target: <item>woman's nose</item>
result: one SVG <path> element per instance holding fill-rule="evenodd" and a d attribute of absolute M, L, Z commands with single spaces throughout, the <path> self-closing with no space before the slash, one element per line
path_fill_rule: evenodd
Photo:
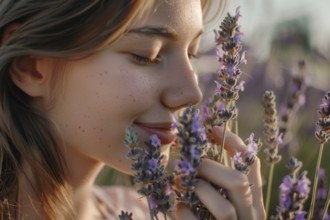
<path fill-rule="evenodd" d="M 178 110 L 181 108 L 185 107 L 190 104 L 195 104 L 199 103 L 202 99 L 202 93 L 198 85 L 198 79 L 197 75 L 192 66 L 188 57 L 183 57 L 185 58 L 175 60 L 168 70 L 170 73 L 166 74 L 169 78 L 165 80 L 168 82 L 162 93 L 162 103 L 169 108 L 173 110 Z"/>

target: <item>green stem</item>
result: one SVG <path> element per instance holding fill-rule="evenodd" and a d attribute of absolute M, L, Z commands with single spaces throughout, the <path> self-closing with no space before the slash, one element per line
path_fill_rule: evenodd
<path fill-rule="evenodd" d="M 228 152 L 226 150 L 224 153 L 224 161 L 225 159 L 224 164 L 228 167 L 235 168 L 233 163 L 232 162 L 231 158 Z"/>
<path fill-rule="evenodd" d="M 223 159 L 224 153 L 225 138 L 227 127 L 227 120 L 224 124 L 224 128 L 222 137 L 221 148 L 219 162 L 221 163 Z"/>
<path fill-rule="evenodd" d="M 167 216 L 164 212 L 163 214 L 164 216 L 164 220 L 167 220 Z"/>
<path fill-rule="evenodd" d="M 271 195 L 272 186 L 273 176 L 274 169 L 274 165 L 273 162 L 270 166 L 269 174 L 268 178 L 267 189 L 266 198 L 265 207 L 266 215 L 266 219 L 268 219 L 269 207 Z"/>
<path fill-rule="evenodd" d="M 320 147 L 318 155 L 318 157 L 315 171 L 315 175 L 313 185 L 312 197 L 310 206 L 309 211 L 308 218 L 306 219 L 311 220 L 313 216 L 313 214 L 314 208 L 316 195 L 318 179 L 320 166 L 322 157 L 324 144 L 321 144 Z"/>
<path fill-rule="evenodd" d="M 323 213 L 322 214 L 322 218 L 320 219 L 324 220 L 328 210 L 330 203 L 330 186 L 328 192 L 328 193 L 325 205 L 324 206 Z"/>
<path fill-rule="evenodd" d="M 239 133 L 238 126 L 238 120 L 236 116 L 235 121 L 235 133 L 238 137 Z"/>

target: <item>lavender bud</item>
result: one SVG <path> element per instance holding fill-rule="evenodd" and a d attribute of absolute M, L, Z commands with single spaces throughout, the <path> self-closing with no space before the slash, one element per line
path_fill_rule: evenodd
<path fill-rule="evenodd" d="M 132 213 L 121 211 L 121 214 L 118 216 L 120 220 L 133 220 L 133 216 L 132 218 L 133 214 Z"/>
<path fill-rule="evenodd" d="M 278 153 L 278 147 L 282 142 L 282 136 L 284 136 L 280 133 L 279 135 L 279 130 L 277 122 L 277 118 L 276 101 L 275 102 L 276 97 L 273 91 L 266 91 L 264 94 L 263 98 L 264 112 L 265 117 L 264 126 L 264 133 L 266 137 L 266 141 L 265 141 L 268 146 L 264 151 L 265 152 L 267 156 L 266 163 L 269 164 L 274 164 L 278 163 L 281 159 L 281 157 Z"/>
<path fill-rule="evenodd" d="M 317 139 L 319 140 L 321 144 L 323 144 L 329 141 L 330 137 L 330 92 L 328 92 L 324 97 L 320 106 L 320 109 L 318 113 L 319 114 L 319 118 L 316 124 L 317 126 L 315 134 Z"/>
<path fill-rule="evenodd" d="M 178 119 L 177 128 L 177 136 L 179 141 L 180 147 L 180 159 L 176 163 L 174 174 L 174 181 L 173 179 L 174 188 L 179 200 L 187 204 L 195 204 L 199 201 L 193 190 L 197 182 L 196 175 L 197 173 L 196 168 L 200 165 L 201 161 L 201 157 L 205 152 L 206 142 L 207 144 L 205 129 L 201 123 L 201 118 L 197 109 L 192 106 L 187 107 Z"/>

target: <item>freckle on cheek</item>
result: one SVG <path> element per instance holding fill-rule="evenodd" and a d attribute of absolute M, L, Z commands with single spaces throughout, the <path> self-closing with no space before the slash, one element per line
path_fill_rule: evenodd
<path fill-rule="evenodd" d="M 81 130 L 83 131 L 81 132 L 86 132 L 86 130 L 81 128 L 81 126 L 78 126 L 78 129 Z"/>

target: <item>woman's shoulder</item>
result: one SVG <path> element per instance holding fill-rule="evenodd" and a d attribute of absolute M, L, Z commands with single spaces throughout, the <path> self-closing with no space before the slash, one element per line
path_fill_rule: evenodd
<path fill-rule="evenodd" d="M 145 219 L 149 219 L 148 210 L 148 205 L 145 197 L 143 197 L 137 193 L 134 189 L 130 187 L 118 186 L 95 186 L 93 190 L 97 202 L 100 207 L 101 212 L 110 219 L 119 219 L 118 216 L 121 212 L 121 211 L 125 211 L 133 214 L 133 220 Z"/>

